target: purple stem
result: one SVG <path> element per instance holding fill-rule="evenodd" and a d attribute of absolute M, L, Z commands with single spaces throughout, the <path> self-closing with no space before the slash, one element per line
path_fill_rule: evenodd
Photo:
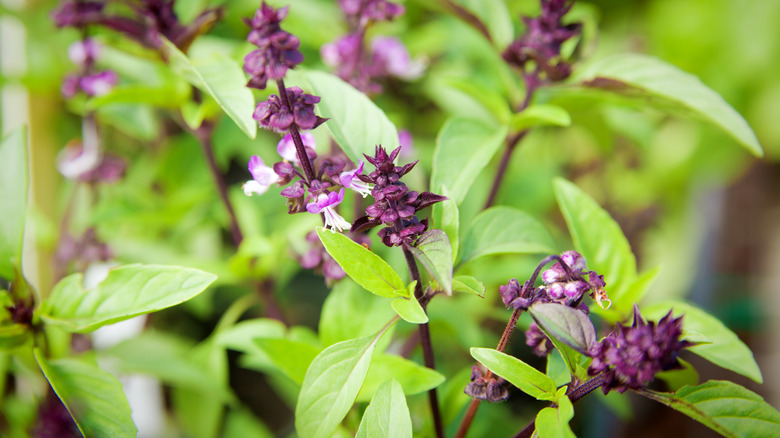
<path fill-rule="evenodd" d="M 311 183 L 312 180 L 316 179 L 314 170 L 305 148 L 297 126 L 294 123 L 290 125 L 289 132 L 290 133 L 296 148 L 296 154 L 305 174 L 307 183 Z M 283 103 L 288 109 L 291 115 L 293 113 L 293 108 L 288 96 L 283 79 L 277 79 L 276 82 L 280 97 Z"/>

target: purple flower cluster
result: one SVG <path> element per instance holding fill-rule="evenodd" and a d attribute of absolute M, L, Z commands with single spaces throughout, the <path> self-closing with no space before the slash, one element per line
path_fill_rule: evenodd
<path fill-rule="evenodd" d="M 94 72 L 94 64 L 100 53 L 100 47 L 97 42 L 88 38 L 76 42 L 72 44 L 68 51 L 69 58 L 79 69 L 79 73 L 73 73 L 66 76 L 63 80 L 61 91 L 64 97 L 69 99 L 72 98 L 81 91 L 90 96 L 97 96 L 105 94 L 113 88 L 118 82 L 118 77 L 116 73 L 110 70 Z"/>
<path fill-rule="evenodd" d="M 286 105 L 280 97 L 274 94 L 270 95 L 267 100 L 258 104 L 253 114 L 253 118 L 257 121 L 260 127 L 282 133 L 288 132 L 292 129 L 303 130 L 313 129 L 324 123 L 327 119 L 314 115 L 314 105 L 320 101 L 320 97 L 306 94 L 298 87 L 290 87 L 285 90 L 290 106 Z"/>
<path fill-rule="evenodd" d="M 365 183 L 375 184 L 371 192 L 375 202 L 366 208 L 367 215 L 356 220 L 352 227 L 352 232 L 370 229 L 381 224 L 387 226 L 378 232 L 384 244 L 388 246 L 413 245 L 417 239 L 427 228 L 427 218 L 421 221 L 415 216 L 415 212 L 447 198 L 428 192 L 419 193 L 410 190 L 400 179 L 416 165 L 417 161 L 401 166 L 395 166 L 394 161 L 402 147 L 395 148 L 389 155 L 384 148 L 378 145 L 375 150 L 375 155 L 371 157 L 364 155 L 369 162 L 375 166 L 375 170 L 368 175 L 356 175 L 359 179 Z"/>
<path fill-rule="evenodd" d="M 405 10 L 403 6 L 384 0 L 339 0 L 340 6 L 350 22 L 357 27 L 364 27 L 370 22 L 390 21 L 403 14 Z"/>
<path fill-rule="evenodd" d="M 297 37 L 281 29 L 280 22 L 286 17 L 289 10 L 288 6 L 276 10 L 264 2 L 251 20 L 245 20 L 251 29 L 246 40 L 259 47 L 244 57 L 244 71 L 251 76 L 247 86 L 252 88 L 265 89 L 268 80 L 283 79 L 289 69 L 293 68 L 303 61 L 303 56 L 298 49 L 300 42 Z"/>
<path fill-rule="evenodd" d="M 629 327 L 618 324 L 610 335 L 592 347 L 590 353 L 593 359 L 588 370 L 589 375 L 593 376 L 604 373 L 609 380 L 601 387 L 605 395 L 612 389 L 622 393 L 629 389 L 642 388 L 652 381 L 658 372 L 682 367 L 676 359 L 680 350 L 692 346 L 691 342 L 680 340 L 682 333 L 682 317 L 673 319 L 671 311 L 658 322 L 645 322 L 638 309 L 635 305 L 633 325 Z"/>
<path fill-rule="evenodd" d="M 510 64 L 519 68 L 523 71 L 526 84 L 529 89 L 535 88 L 545 81 L 561 81 L 571 74 L 571 66 L 566 61 L 560 59 L 562 44 L 569 39 L 581 33 L 581 23 L 564 24 L 561 22 L 564 16 L 572 7 L 572 0 L 541 0 L 541 14 L 537 17 L 522 17 L 526 27 L 526 33 L 509 45 L 502 54 L 503 59 Z M 530 66 L 534 67 L 532 71 L 528 71 Z"/>
<path fill-rule="evenodd" d="M 76 270 L 83 272 L 91 264 L 97 262 L 104 262 L 110 260 L 114 257 L 113 251 L 104 241 L 100 240 L 94 228 L 88 228 L 82 235 L 77 237 L 65 232 L 62 236 L 56 251 L 55 257 L 60 266 L 67 266 L 74 262 Z"/>
<path fill-rule="evenodd" d="M 494 375 L 482 365 L 479 364 L 472 366 L 471 380 L 464 390 L 466 394 L 476 399 L 492 402 L 502 401 L 508 398 L 509 383 L 504 379 L 499 376 Z"/>

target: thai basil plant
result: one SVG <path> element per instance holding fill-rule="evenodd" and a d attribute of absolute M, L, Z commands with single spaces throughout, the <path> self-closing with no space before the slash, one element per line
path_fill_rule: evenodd
<path fill-rule="evenodd" d="M 764 380 L 749 347 L 715 316 L 679 296 L 654 293 L 661 266 L 642 270 L 614 211 L 596 200 L 620 188 L 595 186 L 582 151 L 596 134 L 623 135 L 640 143 L 653 135 L 653 123 L 692 118 L 719 131 L 720 140 L 760 157 L 764 152 L 748 123 L 719 95 L 694 76 L 652 56 L 631 53 L 596 55 L 595 7 L 570 0 L 476 1 L 301 0 L 264 2 L 62 0 L 45 10 L 18 13 L 31 30 L 44 28 L 62 43 L 48 81 L 67 114 L 56 129 L 59 137 L 71 136 L 43 166 L 35 121 L 4 134 L 0 148 L 3 220 L 0 265 L 0 435 L 11 437 L 326 437 L 607 436 L 615 431 L 607 424 L 630 415 L 640 397 L 657 402 L 726 437 L 780 435 L 780 413 L 759 395 L 732 380 L 701 380 L 695 367 L 708 362 L 726 370 L 733 379 Z M 596 148 L 600 165 L 628 181 L 636 171 L 613 150 Z M 57 198 L 55 213 L 47 217 L 41 199 Z M 600 113 L 626 122 L 608 124 Z"/>

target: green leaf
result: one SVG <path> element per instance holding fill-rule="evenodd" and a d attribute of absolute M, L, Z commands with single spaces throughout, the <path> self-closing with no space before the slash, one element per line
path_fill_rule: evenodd
<path fill-rule="evenodd" d="M 629 303 L 639 303 L 649 290 L 661 271 L 661 266 L 657 266 L 647 270 L 638 275 L 634 283 L 630 285 L 624 296 L 621 299 L 622 302 Z"/>
<path fill-rule="evenodd" d="M 482 212 L 475 218 L 467 231 L 462 244 L 462 252 L 459 264 L 461 265 L 471 260 L 488 255 L 507 253 L 519 254 L 530 253 L 550 253 L 555 252 L 555 246 L 552 238 L 544 226 L 525 212 L 508 207 L 499 206 L 490 208 Z"/>
<path fill-rule="evenodd" d="M 342 341 L 375 333 L 389 320 L 396 314 L 388 305 L 385 299 L 373 294 L 368 294 L 359 286 L 349 279 L 343 279 L 337 283 L 325 300 L 319 322 L 319 333 L 322 344 L 326 346 Z M 377 348 L 383 352 L 382 344 L 384 341 L 380 341 Z M 389 340 L 389 335 L 383 338 Z"/>
<path fill-rule="evenodd" d="M 194 438 L 215 438 L 219 437 L 224 414 L 224 400 L 209 391 L 195 390 L 183 387 L 174 387 L 172 393 L 173 410 L 187 435 Z M 199 367 L 215 384 L 224 388 L 228 388 L 228 364 L 226 351 L 210 337 L 207 340 L 197 345 L 187 356 L 193 365 Z"/>
<path fill-rule="evenodd" d="M 493 349 L 485 348 L 474 348 L 470 349 L 471 355 L 485 366 L 492 372 L 505 379 L 525 393 L 537 399 L 549 399 L 555 395 L 557 388 L 554 382 L 550 377 L 518 359 Z"/>
<path fill-rule="evenodd" d="M 470 276 L 461 275 L 453 277 L 453 291 L 458 292 L 464 292 L 473 294 L 478 296 L 484 298 L 485 293 L 486 289 L 483 283 L 479 281 L 475 278 Z"/>
<path fill-rule="evenodd" d="M 247 407 L 243 409 L 229 412 L 225 420 L 225 425 L 223 433 L 223 438 L 244 438 L 248 437 L 257 438 L 272 438 L 275 436 Z M 182 4 L 187 2 L 178 2 Z"/>
<path fill-rule="evenodd" d="M 762 374 L 749 348 L 735 334 L 716 318 L 703 310 L 689 304 L 679 301 L 670 301 L 651 305 L 642 311 L 644 317 L 653 320 L 660 320 L 671 308 L 675 317 L 684 316 L 682 322 L 684 336 L 690 334 L 704 334 L 710 339 L 711 343 L 696 346 L 689 348 L 690 351 L 717 365 L 745 376 L 759 383 L 763 382 Z"/>
<path fill-rule="evenodd" d="M 87 101 L 86 106 L 87 110 L 93 110 L 103 106 L 115 104 L 144 104 L 164 108 L 176 108 L 186 102 L 190 95 L 190 88 L 185 81 L 176 81 L 162 86 L 158 85 L 154 86 L 145 84 L 122 84 L 115 87 L 106 93 L 92 98 Z"/>
<path fill-rule="evenodd" d="M 25 344 L 29 338 L 31 333 L 29 325 L 23 324 L 11 324 L 7 325 L 0 325 L 0 351 L 5 350 L 11 350 Z"/>
<path fill-rule="evenodd" d="M 320 349 L 304 342 L 289 340 L 291 339 L 267 339 L 256 339 L 255 342 L 264 352 L 274 366 L 298 385 L 302 385 L 308 368 L 317 355 L 320 353 Z"/>
<path fill-rule="evenodd" d="M 638 393 L 668 406 L 692 418 L 726 437 L 736 438 L 743 437 L 765 437 L 776 436 L 780 428 L 780 413 L 757 394 L 733 382 L 712 380 L 701 385 L 684 387 L 674 393 L 665 393 L 646 390 L 638 391 Z"/>
<path fill-rule="evenodd" d="M 219 346 L 249 354 L 258 352 L 259 348 L 254 340 L 258 339 L 264 339 L 268 338 L 272 339 L 283 338 L 287 330 L 285 324 L 278 320 L 267 318 L 258 318 L 239 322 L 218 332 L 215 340 Z"/>
<path fill-rule="evenodd" d="M 510 119 L 512 112 L 507 100 L 501 94 L 490 88 L 481 85 L 472 80 L 449 78 L 443 81 L 445 85 L 449 86 L 466 94 L 475 100 L 480 104 L 488 111 L 494 115 L 497 122 L 501 123 L 505 123 Z"/>
<path fill-rule="evenodd" d="M 10 261 L 13 257 L 20 263 L 24 230 L 27 199 L 28 173 L 26 128 L 20 127 L 0 140 L 0 190 L 3 194 L 0 198 L 0 209 L 3 213 L 3 218 L 0 222 L 0 277 L 10 280 L 14 277 L 13 267 Z"/>
<path fill-rule="evenodd" d="M 564 108 L 551 104 L 535 104 L 512 116 L 509 122 L 510 127 L 517 131 L 522 131 L 530 128 L 542 126 L 553 126 L 566 127 L 571 125 L 571 116 Z"/>
<path fill-rule="evenodd" d="M 575 248 L 586 258 L 588 268 L 604 276 L 611 301 L 615 309 L 626 312 L 630 310 L 633 304 L 626 299 L 628 289 L 636 280 L 636 261 L 628 242 L 617 222 L 588 195 L 571 182 L 557 178 L 554 183 L 555 196 L 571 234 Z"/>
<path fill-rule="evenodd" d="M 432 206 L 432 216 L 434 223 L 434 227 L 440 229 L 446 233 L 449 239 L 452 250 L 452 259 L 454 263 L 458 255 L 459 243 L 459 212 L 457 204 L 450 197 L 449 191 L 445 185 L 441 189 L 440 194 L 449 198 Z"/>
<path fill-rule="evenodd" d="M 433 170 L 431 178 L 431 190 L 436 193 L 441 193 L 444 186 L 448 189 L 450 198 L 458 204 L 462 202 L 473 182 L 478 175 L 504 143 L 508 130 L 505 126 L 499 128 L 482 121 L 461 117 L 453 117 L 447 121 L 441 129 L 437 138 L 433 161 Z"/>
<path fill-rule="evenodd" d="M 99 367 L 93 362 L 85 359 L 65 358 L 51 361 L 46 359 L 37 348 L 34 352 L 37 362 L 54 391 L 66 407 L 73 418 L 84 437 L 136 437 L 137 431 L 131 417 L 131 411 L 119 381 L 112 375 Z"/>
<path fill-rule="evenodd" d="M 441 373 L 399 356 L 390 354 L 376 354 L 371 361 L 367 375 L 358 395 L 356 401 L 361 402 L 369 401 L 381 385 L 389 379 L 394 379 L 400 383 L 404 394 L 409 395 L 421 393 L 437 387 L 446 380 Z"/>
<path fill-rule="evenodd" d="M 341 422 L 353 404 L 366 376 L 375 346 L 390 324 L 374 335 L 345 341 L 329 346 L 314 359 L 306 373 L 295 411 L 295 426 L 299 436 L 315 438 L 328 438 Z"/>
<path fill-rule="evenodd" d="M 257 129 L 257 125 L 252 116 L 254 109 L 254 98 L 251 91 L 246 87 L 246 77 L 237 62 L 217 52 L 213 52 L 209 56 L 202 59 L 190 59 L 169 41 L 163 38 L 163 49 L 174 72 L 180 75 L 191 84 L 212 97 L 225 112 L 248 137 L 255 138 Z"/>
<path fill-rule="evenodd" d="M 662 380 L 667 384 L 669 389 L 675 391 L 687 385 L 693 386 L 699 384 L 699 375 L 696 369 L 688 362 L 682 359 L 678 358 L 678 362 L 682 365 L 683 369 L 674 369 L 657 373 L 655 377 Z"/>
<path fill-rule="evenodd" d="M 514 38 L 514 28 L 510 13 L 504 0 L 466 0 L 469 9 L 475 13 L 487 27 L 494 45 L 502 50 L 511 43 Z"/>
<path fill-rule="evenodd" d="M 48 324 L 56 325 L 70 332 L 87 332 L 95 330 L 101 326 L 170 307 L 185 301 L 199 294 L 217 278 L 213 275 L 196 269 L 172 266 L 131 264 L 111 269 L 105 279 L 90 290 L 83 287 L 83 274 L 79 273 L 70 275 L 56 284 L 49 297 L 42 304 L 36 313 Z"/>
<path fill-rule="evenodd" d="M 558 339 L 549 335 L 544 329 L 540 327 L 547 337 L 553 344 L 558 354 L 562 360 L 571 377 L 577 374 L 577 367 L 581 360 L 582 355 Z"/>
<path fill-rule="evenodd" d="M 753 131 L 743 117 L 735 110 L 716 92 L 707 86 L 697 77 L 681 70 L 654 57 L 645 55 L 625 53 L 608 57 L 591 64 L 576 75 L 573 80 L 580 82 L 587 87 L 592 87 L 645 99 L 650 102 L 669 103 L 686 110 L 707 122 L 719 128 L 729 135 L 756 156 L 763 156 L 763 151 Z"/>
<path fill-rule="evenodd" d="M 392 301 L 391 306 L 396 313 L 403 319 L 408 322 L 415 324 L 422 324 L 428 322 L 428 316 L 415 297 L 413 293 L 411 293 L 408 298 L 399 298 Z"/>
<path fill-rule="evenodd" d="M 327 251 L 339 264 L 348 276 L 369 291 L 380 296 L 394 298 L 398 296 L 397 291 L 401 290 L 405 291 L 404 283 L 392 267 L 374 253 L 344 235 L 318 227 L 316 231 Z"/>
<path fill-rule="evenodd" d="M 389 380 L 381 386 L 372 399 L 364 414 L 355 438 L 412 438 L 412 423 L 408 407 L 400 384 L 394 380 Z"/>
<path fill-rule="evenodd" d="M 564 361 L 562 354 L 550 353 L 547 357 L 546 374 L 555 381 L 556 386 L 567 385 L 571 380 L 572 376 L 574 373 L 568 363 Z M 561 344 L 565 347 L 567 346 Z M 572 351 L 574 350 L 568 349 Z"/>
<path fill-rule="evenodd" d="M 444 231 L 437 229 L 431 229 L 422 234 L 418 240 L 416 246 L 409 247 L 414 256 L 418 259 L 448 295 L 452 295 L 453 257 L 450 242 Z"/>
<path fill-rule="evenodd" d="M 576 438 L 569 425 L 569 421 L 573 418 L 574 414 L 573 404 L 565 394 L 565 388 L 560 388 L 563 390 L 557 400 L 557 407 L 550 407 L 542 409 L 537 415 L 535 422 L 535 435 L 539 438 Z"/>
<path fill-rule="evenodd" d="M 381 145 L 390 151 L 400 145 L 396 128 L 381 109 L 364 94 L 339 78 L 331 74 L 322 72 L 301 70 L 288 72 L 293 81 L 298 80 L 308 83 L 313 94 L 321 97 L 321 101 L 316 105 L 320 116 L 330 118 L 325 124 L 337 142 L 352 161 L 356 163 L 363 159 L 363 153 L 373 157 L 375 145 Z"/>
<path fill-rule="evenodd" d="M 542 330 L 552 338 L 556 338 L 580 353 L 587 354 L 590 348 L 596 341 L 595 329 L 589 318 L 582 311 L 556 303 L 536 303 L 530 307 L 529 312 Z"/>

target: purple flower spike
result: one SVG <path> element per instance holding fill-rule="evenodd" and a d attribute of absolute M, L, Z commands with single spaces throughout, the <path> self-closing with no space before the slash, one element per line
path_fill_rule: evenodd
<path fill-rule="evenodd" d="M 88 38 L 87 39 L 74 42 L 68 49 L 68 54 L 70 61 L 76 65 L 90 65 L 98 58 L 100 51 L 100 46 L 95 40 Z"/>
<path fill-rule="evenodd" d="M 267 101 L 262 102 L 258 104 L 253 114 L 253 118 L 257 121 L 260 127 L 277 132 L 284 133 L 288 131 L 293 123 L 301 130 L 307 130 L 314 129 L 328 119 L 314 115 L 314 105 L 320 101 L 319 97 L 303 93 L 301 89 L 297 87 L 291 87 L 286 90 L 293 110 L 292 113 L 277 95 L 270 95 Z"/>
<path fill-rule="evenodd" d="M 266 166 L 261 158 L 254 154 L 250 159 L 248 165 L 249 172 L 252 174 L 253 179 L 246 182 L 242 187 L 246 196 L 261 195 L 266 192 L 271 185 L 279 180 L 278 176 L 271 167 Z"/>
<path fill-rule="evenodd" d="M 281 139 L 277 145 L 277 151 L 284 160 L 295 163 L 296 165 L 300 165 L 297 155 L 297 151 L 291 134 L 288 133 Z M 300 133 L 303 144 L 309 158 L 311 160 L 315 159 L 317 155 L 315 151 L 316 147 L 316 141 L 313 135 L 307 131 Z"/>
<path fill-rule="evenodd" d="M 353 225 L 348 222 L 332 209 L 343 201 L 345 192 L 344 187 L 338 192 L 320 193 L 315 201 L 310 202 L 306 207 L 307 211 L 313 214 L 318 214 L 323 213 L 325 217 L 325 228 L 330 227 L 331 231 L 335 233 L 335 230 L 342 231 L 349 228 Z"/>
<path fill-rule="evenodd" d="M 256 12 L 252 20 L 246 22 L 252 29 L 249 33 L 247 40 L 259 48 L 248 54 L 244 60 L 244 71 L 251 76 L 247 86 L 252 88 L 265 89 L 268 80 L 282 79 L 286 74 L 287 70 L 294 67 L 303 61 L 303 56 L 298 49 L 300 42 L 296 36 L 281 30 L 280 23 L 287 15 L 289 7 L 284 7 L 277 10 L 263 2 L 261 6 Z"/>
<path fill-rule="evenodd" d="M 375 22 L 382 21 L 389 21 L 403 14 L 405 10 L 403 6 L 383 0 L 339 0 L 340 6 L 349 19 L 358 21 L 363 24 L 373 21 Z"/>
<path fill-rule="evenodd" d="M 84 76 L 80 78 L 79 83 L 80 88 L 89 96 L 99 96 L 108 93 L 118 82 L 118 77 L 115 72 L 108 70 L 96 74 Z"/>
<path fill-rule="evenodd" d="M 342 172 L 339 177 L 340 183 L 346 188 L 352 189 L 361 194 L 363 198 L 370 194 L 372 189 L 370 185 L 360 180 L 357 175 L 362 175 L 364 164 L 362 160 L 359 160 L 359 164 L 357 168 L 351 171 Z"/>

